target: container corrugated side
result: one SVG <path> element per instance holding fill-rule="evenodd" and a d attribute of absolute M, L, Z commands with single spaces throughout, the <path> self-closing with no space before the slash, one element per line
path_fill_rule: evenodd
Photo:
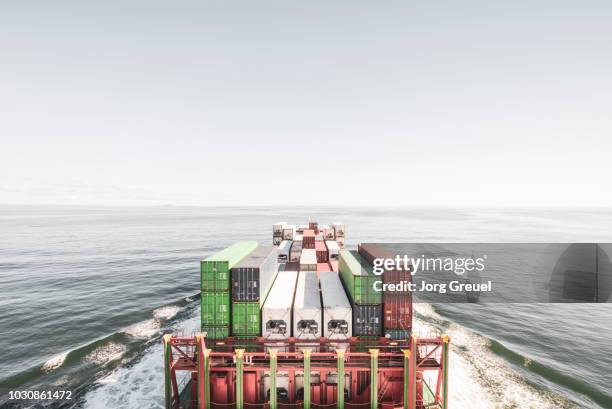
<path fill-rule="evenodd" d="M 331 271 L 319 272 L 319 281 L 321 289 L 323 316 L 323 336 L 329 339 L 350 339 L 352 335 L 352 308 L 349 300 L 345 292 L 339 277 L 337 273 Z"/>
<path fill-rule="evenodd" d="M 200 297 L 201 309 L 201 325 L 229 325 L 230 321 L 230 294 L 227 292 L 202 292 Z"/>
<path fill-rule="evenodd" d="M 280 262 L 284 262 L 289 261 L 290 252 L 292 245 L 292 241 L 290 240 L 283 240 L 278 246 L 278 261 Z"/>
<path fill-rule="evenodd" d="M 381 281 L 381 277 L 375 275 L 372 270 L 372 266 L 366 263 L 358 253 L 357 251 L 351 250 L 341 250 L 338 264 L 340 275 L 349 297 L 354 304 L 378 304 L 382 303 L 382 291 L 376 291 L 373 284 Z"/>
<path fill-rule="evenodd" d="M 321 323 L 322 313 L 320 295 L 317 273 L 313 271 L 300 271 L 298 279 L 293 307 L 293 336 L 297 339 L 318 339 L 321 335 Z"/>
<path fill-rule="evenodd" d="M 201 261 L 201 291 L 229 291 L 230 287 L 230 269 L 253 251 L 257 246 L 257 241 L 240 241 L 213 255 Z"/>
<path fill-rule="evenodd" d="M 317 266 L 317 262 L 316 251 L 313 249 L 303 249 L 301 253 L 300 260 L 300 271 L 316 271 Z"/>
<path fill-rule="evenodd" d="M 315 247 L 315 234 L 314 230 L 306 229 L 308 230 L 304 230 L 303 235 L 302 242 L 303 240 L 303 248 L 306 249 L 314 249 Z"/>
<path fill-rule="evenodd" d="M 324 241 L 316 241 L 315 243 L 315 247 L 317 262 L 319 263 L 328 262 L 328 250 Z"/>
<path fill-rule="evenodd" d="M 262 337 L 269 339 L 286 339 L 291 336 L 292 324 L 292 308 L 297 280 L 298 275 L 298 271 L 280 271 L 264 303 L 262 310 Z"/>
<path fill-rule="evenodd" d="M 345 225 L 342 223 L 335 222 L 331 224 L 334 231 L 334 238 L 343 237 L 345 237 Z"/>
<path fill-rule="evenodd" d="M 204 324 L 201 328 L 201 332 L 206 334 L 206 339 L 213 340 L 223 340 L 230 336 L 229 326 L 204 326 Z"/>
<path fill-rule="evenodd" d="M 277 249 L 273 246 L 260 246 L 235 266 L 231 270 L 232 292 L 232 301 L 256 301 L 264 299 L 275 277 L 278 270 Z"/>
<path fill-rule="evenodd" d="M 340 249 L 338 243 L 334 240 L 326 240 L 325 243 L 328 250 L 329 258 L 331 260 L 337 260 L 339 257 L 339 253 Z"/>
<path fill-rule="evenodd" d="M 260 302 L 232 302 L 232 323 L 231 327 L 233 336 L 248 337 L 255 337 L 260 335 L 261 327 L 261 319 Z"/>

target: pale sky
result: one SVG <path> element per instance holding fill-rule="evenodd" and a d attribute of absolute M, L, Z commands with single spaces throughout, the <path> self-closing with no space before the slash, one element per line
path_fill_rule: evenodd
<path fill-rule="evenodd" d="M 0 11 L 0 204 L 173 205 L 428 205 L 461 206 L 517 205 L 612 206 L 612 1 L 250 1 L 109 1 L 99 2 L 25 1 L 5 2 Z"/>

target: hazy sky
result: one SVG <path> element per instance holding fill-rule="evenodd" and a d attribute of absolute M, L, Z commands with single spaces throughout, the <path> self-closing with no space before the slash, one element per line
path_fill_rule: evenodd
<path fill-rule="evenodd" d="M 248 1 L 98 1 L 5 1 L 0 10 L 0 204 L 125 204 L 248 205 L 252 204 L 525 205 L 612 205 L 612 2 L 608 1 Z"/>

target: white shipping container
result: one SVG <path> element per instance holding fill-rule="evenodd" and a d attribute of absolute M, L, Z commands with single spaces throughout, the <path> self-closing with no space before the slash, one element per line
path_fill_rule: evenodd
<path fill-rule="evenodd" d="M 295 226 L 293 225 L 285 225 L 282 230 L 282 236 L 283 240 L 293 240 L 295 233 Z"/>
<path fill-rule="evenodd" d="M 273 245 L 276 246 L 280 245 L 280 244 L 282 241 L 282 237 L 278 236 L 274 236 L 276 237 L 273 237 Z"/>
<path fill-rule="evenodd" d="M 292 262 L 297 262 L 299 263 L 302 252 L 302 243 L 300 242 L 296 242 L 294 241 L 291 248 L 290 253 L 289 261 Z"/>
<path fill-rule="evenodd" d="M 262 310 L 262 334 L 265 339 L 286 339 L 290 337 L 292 325 L 291 318 L 291 313 L 298 274 L 298 271 L 279 271 L 275 281 L 264 303 Z"/>
<path fill-rule="evenodd" d="M 341 282 L 338 274 L 334 272 L 320 272 L 319 275 L 323 305 L 323 323 L 322 328 L 323 332 L 323 336 L 329 339 L 340 340 L 350 339 L 352 335 L 352 310 L 351 305 Z"/>
<path fill-rule="evenodd" d="M 338 260 L 339 256 L 339 252 L 340 248 L 337 242 L 333 240 L 328 240 L 325 242 L 328 250 L 329 258 L 331 260 Z"/>
<path fill-rule="evenodd" d="M 317 265 L 316 250 L 315 249 L 302 249 L 300 259 L 300 271 L 315 271 L 315 273 L 317 269 Z"/>
<path fill-rule="evenodd" d="M 278 222 L 274 224 L 273 225 L 273 236 L 282 236 L 283 231 L 283 227 L 288 223 L 285 222 Z"/>
<path fill-rule="evenodd" d="M 339 223 L 335 222 L 336 223 L 332 223 L 333 228 L 334 232 L 334 237 L 336 238 L 345 236 L 345 226 L 343 223 Z"/>
<path fill-rule="evenodd" d="M 299 274 L 293 307 L 293 336 L 297 339 L 306 340 L 317 339 L 321 337 L 321 321 L 322 313 L 319 288 L 318 280 L 316 271 L 301 271 Z"/>
<path fill-rule="evenodd" d="M 303 233 L 304 230 L 308 229 L 309 226 L 307 225 L 298 225 L 297 229 L 295 230 L 299 233 Z"/>
<path fill-rule="evenodd" d="M 345 247 L 345 238 L 343 237 L 338 237 L 337 236 L 336 241 L 340 249 L 344 249 Z"/>
<path fill-rule="evenodd" d="M 296 233 L 294 236 L 293 241 L 296 242 L 302 243 L 303 241 L 303 234 L 299 233 Z"/>
<path fill-rule="evenodd" d="M 292 243 L 291 241 L 287 240 L 285 240 L 280 243 L 278 247 L 278 261 L 280 262 L 284 262 L 289 261 L 290 251 Z"/>

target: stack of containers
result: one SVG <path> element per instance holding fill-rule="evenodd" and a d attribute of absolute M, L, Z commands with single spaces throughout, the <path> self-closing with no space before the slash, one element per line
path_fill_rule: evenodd
<path fill-rule="evenodd" d="M 261 246 L 231 269 L 232 293 L 232 336 L 244 338 L 252 338 L 260 335 L 261 327 L 261 307 L 278 272 L 277 249 L 272 246 Z"/>
<path fill-rule="evenodd" d="M 296 230 L 296 229 L 295 225 L 289 225 L 287 224 L 283 226 L 282 240 L 293 240 Z"/>
<path fill-rule="evenodd" d="M 201 331 L 206 333 L 208 339 L 216 340 L 223 339 L 229 336 L 230 328 L 230 269 L 236 265 L 257 248 L 257 241 L 241 241 L 201 261 Z"/>
<path fill-rule="evenodd" d="M 323 225 L 319 228 L 322 233 L 325 240 L 334 240 L 334 232 L 332 228 L 328 225 Z"/>
<path fill-rule="evenodd" d="M 273 245 L 278 246 L 281 242 L 283 239 L 283 232 L 284 226 L 288 223 L 284 222 L 278 222 L 274 224 L 273 225 Z"/>
<path fill-rule="evenodd" d="M 308 228 L 314 231 L 315 234 L 318 234 L 319 232 L 318 223 L 315 221 L 309 221 L 309 225 Z"/>
<path fill-rule="evenodd" d="M 383 292 L 384 333 L 387 338 L 399 340 L 404 340 L 409 338 L 411 334 L 412 322 L 412 295 L 410 291 L 387 291 Z M 394 259 L 395 255 L 380 245 L 376 244 L 363 243 L 358 245 L 358 251 L 361 256 L 371 264 L 373 264 L 375 259 Z M 410 271 L 393 269 L 386 269 L 383 273 L 383 283 L 389 283 L 398 284 L 411 281 L 411 276 Z"/>
<path fill-rule="evenodd" d="M 372 272 L 372 267 L 359 255 L 358 251 L 341 250 L 339 258 L 339 269 L 341 278 L 352 305 L 353 313 L 353 335 L 364 337 L 379 337 L 382 333 L 382 292 L 374 290 L 374 283 L 382 280 Z"/>
<path fill-rule="evenodd" d="M 293 262 L 299 262 L 303 247 L 303 238 L 302 234 L 299 234 L 297 232 L 292 243 L 291 249 L 290 252 L 290 261 Z"/>
<path fill-rule="evenodd" d="M 296 339 L 305 340 L 313 340 L 321 337 L 321 320 L 322 316 L 321 301 L 318 278 L 316 271 L 300 271 L 295 292 L 295 298 L 293 306 L 293 335 Z"/>
<path fill-rule="evenodd" d="M 264 303 L 262 310 L 262 336 L 267 339 L 280 340 L 286 339 L 291 336 L 292 322 L 292 310 L 298 273 L 297 271 L 282 271 L 277 274 L 277 277 Z"/>
<path fill-rule="evenodd" d="M 338 244 L 341 250 L 345 248 L 345 225 L 342 223 L 338 223 L 336 222 L 332 224 L 332 225 L 334 232 L 334 238 Z"/>
<path fill-rule="evenodd" d="M 283 263 L 289 261 L 290 253 L 292 242 L 293 241 L 288 240 L 284 240 L 279 244 L 278 249 L 278 261 Z"/>
<path fill-rule="evenodd" d="M 314 230 L 308 229 L 303 231 L 303 249 L 314 249 L 315 247 L 315 234 Z"/>
<path fill-rule="evenodd" d="M 320 263 L 327 263 L 329 260 L 327 247 L 324 241 L 315 241 L 315 247 L 317 262 Z"/>
<path fill-rule="evenodd" d="M 299 271 L 312 271 L 317 272 L 317 260 L 316 253 L 314 249 L 305 249 L 301 251 Z"/>

